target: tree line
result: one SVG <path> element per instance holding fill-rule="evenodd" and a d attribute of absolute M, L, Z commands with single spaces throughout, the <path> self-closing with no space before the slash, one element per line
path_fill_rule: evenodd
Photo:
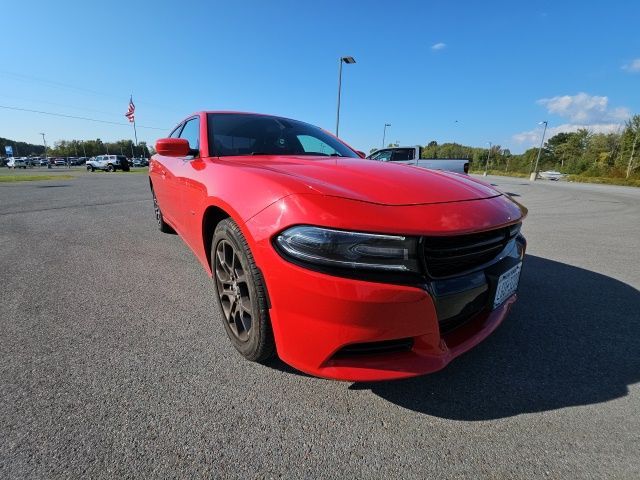
<path fill-rule="evenodd" d="M 561 132 L 548 139 L 540 150 L 539 171 L 556 170 L 566 174 L 571 174 L 589 177 L 640 178 L 640 115 L 634 115 L 619 131 L 611 133 L 595 133 L 586 128 L 573 132 Z M 509 149 L 504 149 L 499 145 L 494 145 L 490 149 L 466 146 L 455 143 L 438 144 L 435 140 L 423 146 L 422 158 L 464 158 L 472 161 L 472 169 L 481 170 L 486 167 L 490 170 L 501 170 L 506 172 L 529 173 L 533 170 L 540 147 L 533 147 L 520 154 L 512 154 Z"/>
<path fill-rule="evenodd" d="M 5 146 L 11 146 L 13 150 L 13 155 L 17 157 L 20 156 L 38 156 L 43 155 L 44 151 L 44 146 L 31 144 L 24 142 L 16 142 L 16 141 L 0 137 L 0 155 L 5 156 Z"/>
<path fill-rule="evenodd" d="M 124 155 L 130 158 L 135 157 L 149 157 L 155 153 L 154 148 L 143 141 L 139 142 L 137 147 L 132 140 L 120 140 L 113 142 L 103 142 L 100 138 L 93 140 L 60 140 L 55 142 L 53 146 L 47 146 L 47 155 L 53 157 L 91 157 L 106 154 L 119 154 Z M 0 155 L 5 153 L 5 145 L 13 147 L 13 155 L 17 157 L 22 156 L 44 156 L 44 146 L 22 142 L 18 142 L 4 138 L 0 138 Z"/>
<path fill-rule="evenodd" d="M 146 142 L 139 141 L 137 147 L 132 140 L 127 139 L 120 140 L 113 142 L 103 142 L 100 138 L 86 141 L 76 140 L 64 140 L 56 141 L 53 147 L 47 150 L 50 156 L 59 156 L 63 157 L 76 156 L 82 156 L 91 157 L 106 154 L 117 154 L 124 155 L 128 157 L 149 157 L 155 153 L 153 147 L 148 146 Z"/>

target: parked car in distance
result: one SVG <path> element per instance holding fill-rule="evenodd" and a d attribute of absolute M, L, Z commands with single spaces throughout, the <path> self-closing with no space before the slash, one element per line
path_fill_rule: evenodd
<path fill-rule="evenodd" d="M 440 170 L 466 174 L 469 170 L 469 160 L 463 159 L 421 159 L 422 147 L 418 146 L 412 147 L 391 147 L 377 150 L 365 158 L 373 160 L 403 164 L 413 165 L 424 168 L 436 170 Z"/>
<path fill-rule="evenodd" d="M 519 230 L 527 209 L 489 185 L 468 176 L 363 159 L 352 148 L 323 129 L 295 120 L 267 115 L 225 112 L 197 112 L 179 123 L 167 138 L 159 139 L 148 170 L 156 220 L 161 232 L 178 232 L 213 279 L 214 293 L 227 335 L 238 352 L 251 361 L 266 361 L 276 352 L 283 361 L 304 372 L 321 377 L 357 381 L 397 379 L 435 372 L 485 339 L 502 323 L 515 300 L 526 243 Z"/>
<path fill-rule="evenodd" d="M 9 157 L 7 160 L 7 167 L 15 169 L 19 168 L 26 169 L 28 165 L 28 159 L 24 157 Z"/>
<path fill-rule="evenodd" d="M 132 165 L 135 167 L 144 167 L 149 165 L 149 163 L 148 159 L 144 158 L 134 158 L 132 161 Z"/>
<path fill-rule="evenodd" d="M 564 176 L 565 175 L 560 172 L 556 171 L 544 171 L 538 173 L 539 177 L 549 180 L 553 181 L 557 181 L 564 177 Z"/>
<path fill-rule="evenodd" d="M 111 172 L 118 170 L 129 171 L 130 169 L 128 161 L 126 157 L 122 155 L 100 155 L 92 158 L 86 162 L 86 166 L 87 170 L 92 172 L 96 170 L 101 170 Z"/>
<path fill-rule="evenodd" d="M 56 166 L 66 166 L 67 164 L 66 160 L 62 158 L 56 158 L 53 163 Z"/>

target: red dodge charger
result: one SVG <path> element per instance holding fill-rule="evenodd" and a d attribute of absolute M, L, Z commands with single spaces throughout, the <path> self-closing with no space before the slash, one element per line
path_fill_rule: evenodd
<path fill-rule="evenodd" d="M 526 242 L 519 229 L 526 210 L 507 196 L 469 176 L 369 160 L 326 131 L 299 121 L 268 115 L 228 112 L 199 112 L 182 121 L 167 138 L 158 140 L 150 166 L 150 182 L 157 221 L 161 232 L 178 232 L 214 280 L 214 289 L 228 337 L 244 358 L 264 362 L 275 354 L 298 370 L 321 377 L 357 381 L 396 379 L 434 372 L 483 340 L 503 321 L 515 299 Z"/>

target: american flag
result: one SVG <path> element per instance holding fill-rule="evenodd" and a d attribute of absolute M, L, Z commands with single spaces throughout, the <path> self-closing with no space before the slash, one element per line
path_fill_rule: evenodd
<path fill-rule="evenodd" d="M 129 122 L 134 122 L 135 120 L 135 106 L 132 100 L 132 97 L 130 97 L 127 113 L 124 115 L 128 118 Z"/>

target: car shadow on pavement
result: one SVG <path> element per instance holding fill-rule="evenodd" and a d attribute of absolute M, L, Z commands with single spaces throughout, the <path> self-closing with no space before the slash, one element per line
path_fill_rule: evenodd
<path fill-rule="evenodd" d="M 419 412 L 443 418 L 467 421 L 497 419 L 521 414 L 603 402 L 628 395 L 628 386 L 640 381 L 640 292 L 627 284 L 604 275 L 542 258 L 528 255 L 523 268 L 518 300 L 510 315 L 494 334 L 473 350 L 455 360 L 442 371 L 429 375 L 401 381 L 376 383 L 353 383 L 350 389 L 369 389 L 375 394 L 400 406 Z"/>

